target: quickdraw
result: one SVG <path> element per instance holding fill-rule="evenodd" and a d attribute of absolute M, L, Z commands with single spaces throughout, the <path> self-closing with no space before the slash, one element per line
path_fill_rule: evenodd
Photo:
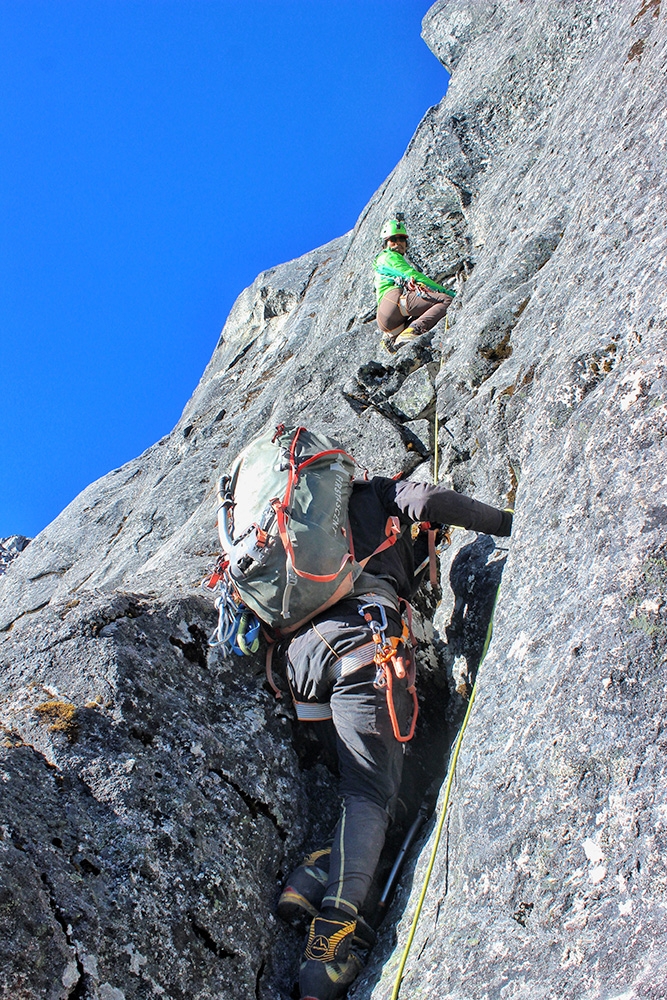
<path fill-rule="evenodd" d="M 250 656 L 258 650 L 259 644 L 260 623 L 252 611 L 238 599 L 226 573 L 228 564 L 225 558 L 221 555 L 212 574 L 201 582 L 202 587 L 208 595 L 216 595 L 214 605 L 218 612 L 218 623 L 209 640 L 209 645 L 220 647 L 224 656 L 234 653 L 240 656 Z"/>
<path fill-rule="evenodd" d="M 359 611 L 371 630 L 375 649 L 374 661 L 377 669 L 374 685 L 379 691 L 385 689 L 388 709 L 394 737 L 401 743 L 408 743 L 414 735 L 418 714 L 418 702 L 415 684 L 415 670 L 412 649 L 414 642 L 409 624 L 403 621 L 403 634 L 399 637 L 386 637 L 387 621 L 385 609 L 380 603 L 371 602 L 360 606 Z M 409 731 L 406 735 L 402 735 L 396 713 L 393 696 L 393 683 L 399 677 L 406 676 L 408 684 L 407 691 L 412 696 L 413 708 Z M 399 659 L 397 650 L 401 644 L 408 652 L 408 668 L 402 665 L 399 673 L 397 669 Z"/>

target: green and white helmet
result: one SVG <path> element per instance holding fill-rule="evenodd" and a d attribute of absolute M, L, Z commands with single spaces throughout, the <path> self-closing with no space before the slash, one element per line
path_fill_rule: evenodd
<path fill-rule="evenodd" d="M 383 224 L 380 235 L 383 240 L 399 235 L 408 236 L 404 222 L 394 218 L 388 220 Z"/>

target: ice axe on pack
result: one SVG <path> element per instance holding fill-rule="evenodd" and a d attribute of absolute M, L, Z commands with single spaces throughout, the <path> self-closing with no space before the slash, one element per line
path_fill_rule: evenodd
<path fill-rule="evenodd" d="M 218 497 L 217 520 L 218 531 L 221 544 L 225 553 L 229 553 L 233 548 L 233 541 L 231 534 L 229 519 L 234 503 L 231 487 L 231 477 L 225 475 L 220 478 L 217 493 Z"/>
<path fill-rule="evenodd" d="M 430 818 L 434 811 L 439 789 L 439 780 L 435 779 L 427 790 L 415 818 L 405 836 L 390 872 L 387 878 L 381 895 L 376 906 L 375 913 L 370 925 L 377 929 L 383 920 L 393 896 L 401 870 L 412 847 L 423 826 Z"/>

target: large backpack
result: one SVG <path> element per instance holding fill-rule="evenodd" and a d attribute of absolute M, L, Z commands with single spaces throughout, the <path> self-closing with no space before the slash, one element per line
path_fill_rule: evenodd
<path fill-rule="evenodd" d="M 222 478 L 219 485 L 218 528 L 223 554 L 214 573 L 202 583 L 206 590 L 217 595 L 219 623 L 210 643 L 243 655 L 257 651 L 259 621 L 247 632 L 248 609 L 275 632 L 267 647 L 266 676 L 277 697 L 282 697 L 272 678 L 271 663 L 275 634 L 286 636 L 349 594 L 368 560 L 396 542 L 402 531 L 398 517 L 388 517 L 384 537 L 374 551 L 359 562 L 355 560 L 347 514 L 353 483 L 355 461 L 337 442 L 320 433 L 301 427 L 288 429 L 283 424 L 256 439 L 240 453 L 229 475 Z M 384 608 L 374 602 L 363 607 L 377 647 L 376 660 L 386 680 L 389 711 L 395 738 L 404 743 L 412 738 L 419 708 L 412 678 L 410 685 L 414 708 L 408 735 L 401 735 L 393 706 L 391 660 L 396 652 L 398 638 L 387 644 L 382 624 L 371 620 L 373 606 L 384 619 Z"/>
<path fill-rule="evenodd" d="M 287 429 L 282 425 L 252 441 L 239 455 L 228 477 L 222 477 L 219 491 L 218 528 L 224 556 L 224 569 L 240 599 L 260 620 L 282 634 L 290 633 L 349 593 L 362 567 L 354 561 L 349 535 L 347 513 L 355 466 L 354 459 L 334 440 L 303 427 Z"/>

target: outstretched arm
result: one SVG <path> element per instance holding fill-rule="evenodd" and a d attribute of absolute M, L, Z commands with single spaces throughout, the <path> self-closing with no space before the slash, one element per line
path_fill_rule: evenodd
<path fill-rule="evenodd" d="M 385 480 L 386 499 L 394 502 L 400 511 L 411 520 L 416 521 L 424 520 L 442 524 L 449 524 L 484 533 L 505 537 L 510 535 L 512 524 L 512 514 L 476 500 L 464 494 L 436 485 L 406 481 L 398 482 Z"/>

